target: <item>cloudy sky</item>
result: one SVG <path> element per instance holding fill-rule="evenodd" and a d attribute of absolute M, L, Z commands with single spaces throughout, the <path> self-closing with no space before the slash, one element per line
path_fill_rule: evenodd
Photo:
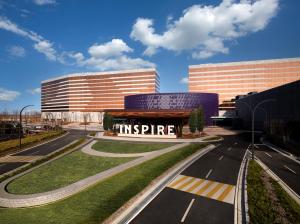
<path fill-rule="evenodd" d="M 146 1 L 134 0 L 92 0 L 88 1 L 46 0 L 0 0 L 0 110 L 8 110 L 17 109 L 26 104 L 34 104 L 36 109 L 40 110 L 40 84 L 42 80 L 74 72 L 100 71 L 155 67 L 160 75 L 161 79 L 161 92 L 187 91 L 187 82 L 188 65 L 194 64 L 293 57 L 300 57 L 300 13 L 300 1 L 282 0 L 213 0 L 203 1 L 181 0 Z"/>

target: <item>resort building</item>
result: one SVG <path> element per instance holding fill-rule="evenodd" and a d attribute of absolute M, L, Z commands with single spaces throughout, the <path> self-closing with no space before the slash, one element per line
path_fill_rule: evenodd
<path fill-rule="evenodd" d="M 148 93 L 155 93 L 159 91 L 159 76 L 155 69 L 139 69 L 135 70 L 131 70 L 106 72 L 82 73 L 71 74 L 43 81 L 41 85 L 41 103 L 42 119 L 60 119 L 69 122 L 81 122 L 85 121 L 92 122 L 102 122 L 103 115 L 103 111 L 107 109 L 124 109 L 124 96 L 135 94 Z"/>
<path fill-rule="evenodd" d="M 240 95 L 245 95 L 251 92 L 260 92 L 295 81 L 300 79 L 300 58 L 287 58 L 285 59 L 264 60 L 250 61 L 236 62 L 193 65 L 189 66 L 189 92 L 205 92 L 218 93 L 219 96 L 220 110 L 233 109 L 234 105 L 231 100 Z"/>
<path fill-rule="evenodd" d="M 127 120 L 127 123 L 135 123 L 140 121 L 153 123 L 166 124 L 175 123 L 184 125 L 186 124 L 192 110 L 201 106 L 204 112 L 206 125 L 211 125 L 212 123 L 211 117 L 218 115 L 218 95 L 214 93 L 154 93 L 152 94 L 140 94 L 128 96 L 125 97 L 125 108 L 122 110 L 107 110 L 113 117 Z"/>

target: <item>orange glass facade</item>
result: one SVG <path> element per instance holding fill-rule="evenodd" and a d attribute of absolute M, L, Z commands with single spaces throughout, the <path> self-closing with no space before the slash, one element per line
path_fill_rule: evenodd
<path fill-rule="evenodd" d="M 289 58 L 285 59 L 263 60 L 253 61 L 237 62 L 223 63 L 207 64 L 193 65 L 189 66 L 189 92 L 198 92 L 219 93 L 219 103 L 230 100 L 238 95 L 244 95 L 250 92 L 260 92 L 275 87 L 298 80 L 300 79 L 300 58 Z"/>
<path fill-rule="evenodd" d="M 72 74 L 48 80 L 42 82 L 41 91 L 41 111 L 45 113 L 48 112 L 101 112 L 106 109 L 124 109 L 124 96 L 143 93 L 156 93 L 159 89 L 159 77 L 155 69 L 139 69 L 137 70 L 131 70 L 111 72 L 80 73 L 76 74 Z"/>

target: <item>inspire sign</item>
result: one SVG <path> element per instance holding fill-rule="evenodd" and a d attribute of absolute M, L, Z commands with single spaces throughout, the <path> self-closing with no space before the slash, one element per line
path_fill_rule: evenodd
<path fill-rule="evenodd" d="M 174 132 L 174 125 L 168 125 L 165 131 L 165 126 L 161 125 L 120 125 L 120 130 L 118 136 L 138 137 L 159 138 L 176 138 L 176 136 Z M 151 133 L 149 134 L 145 134 L 149 132 Z"/>

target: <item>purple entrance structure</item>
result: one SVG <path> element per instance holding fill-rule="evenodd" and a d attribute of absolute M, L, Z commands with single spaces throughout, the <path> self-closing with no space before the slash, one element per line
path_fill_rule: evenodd
<path fill-rule="evenodd" d="M 125 110 L 170 110 L 191 110 L 200 106 L 204 109 L 205 117 L 206 125 L 211 125 L 212 123 L 211 116 L 218 116 L 218 94 L 214 93 L 154 93 L 152 94 L 139 94 L 135 95 L 125 96 L 124 100 L 125 106 Z"/>

